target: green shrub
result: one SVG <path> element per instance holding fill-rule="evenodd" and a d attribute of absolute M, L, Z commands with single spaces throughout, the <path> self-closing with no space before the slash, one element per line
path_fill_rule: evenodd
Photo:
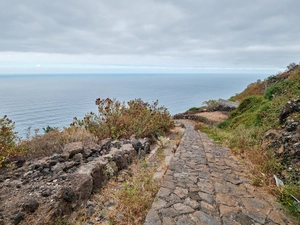
<path fill-rule="evenodd" d="M 168 131 L 173 125 L 170 114 L 164 106 L 158 106 L 158 100 L 151 104 L 144 102 L 140 99 L 131 100 L 126 104 L 115 100 L 98 98 L 95 103 L 98 107 L 98 114 L 92 112 L 84 117 L 82 121 L 76 118 L 71 125 L 78 127 L 83 127 L 89 131 L 100 139 L 110 137 L 116 139 L 123 137 L 124 138 L 128 138 L 133 134 L 134 134 L 140 137 L 158 137 Z"/>
<path fill-rule="evenodd" d="M 48 125 L 46 126 L 48 127 L 44 128 L 43 127 L 44 133 L 49 133 L 51 131 L 58 130 L 58 127 L 52 127 Z"/>
<path fill-rule="evenodd" d="M 193 107 L 187 110 L 190 112 L 192 112 L 201 110 L 201 107 Z"/>
<path fill-rule="evenodd" d="M 212 109 L 216 107 L 218 102 L 217 100 L 210 99 L 208 100 L 203 102 L 202 104 L 204 105 L 203 108 L 208 110 Z"/>
<path fill-rule="evenodd" d="M 16 148 L 16 144 L 19 139 L 16 132 L 14 132 L 14 122 L 11 121 L 6 115 L 2 118 L 0 118 L 0 167 L 1 167 L 3 162 L 5 162 L 8 158 L 17 154 L 18 153 L 18 149 Z"/>

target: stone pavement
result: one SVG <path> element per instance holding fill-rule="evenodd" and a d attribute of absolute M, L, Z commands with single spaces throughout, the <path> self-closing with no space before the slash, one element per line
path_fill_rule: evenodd
<path fill-rule="evenodd" d="M 186 128 L 185 133 L 168 169 L 164 177 L 163 182 L 159 190 L 150 210 L 147 215 L 144 225 L 171 225 L 175 224 L 190 225 L 254 225 L 267 224 L 272 225 L 295 224 L 291 218 L 284 214 L 280 204 L 275 202 L 274 198 L 262 190 L 251 185 L 251 181 L 246 174 L 243 167 L 231 153 L 229 149 L 217 145 L 205 134 L 194 130 L 194 126 L 190 122 L 182 120 Z"/>

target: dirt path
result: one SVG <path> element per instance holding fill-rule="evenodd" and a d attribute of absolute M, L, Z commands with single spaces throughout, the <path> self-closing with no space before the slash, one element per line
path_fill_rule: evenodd
<path fill-rule="evenodd" d="M 181 142 L 164 177 L 163 183 L 147 216 L 144 225 L 158 225 L 162 224 L 167 225 L 175 224 L 200 225 L 227 225 L 276 224 L 295 224 L 292 219 L 285 215 L 280 204 L 275 202 L 274 197 L 266 193 L 262 190 L 251 185 L 251 181 L 247 175 L 243 167 L 231 153 L 229 149 L 216 145 L 206 134 L 195 131 L 192 123 L 185 121 L 181 121 L 185 124 L 186 130 Z"/>
<path fill-rule="evenodd" d="M 216 112 L 203 112 L 195 114 L 198 116 L 202 116 L 206 118 L 214 123 L 218 123 L 223 121 L 227 119 L 228 117 L 229 116 L 219 111 L 214 111 Z"/>

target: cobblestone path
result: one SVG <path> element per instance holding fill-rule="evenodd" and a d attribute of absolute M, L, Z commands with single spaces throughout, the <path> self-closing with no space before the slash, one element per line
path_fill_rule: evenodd
<path fill-rule="evenodd" d="M 144 225 L 171 225 L 175 224 L 190 225 L 243 225 L 278 224 L 282 225 L 287 224 L 295 224 L 289 217 L 285 215 L 279 203 L 275 202 L 274 198 L 262 190 L 251 185 L 251 181 L 247 176 L 242 165 L 238 161 L 230 152 L 230 150 L 214 144 L 212 140 L 208 138 L 206 134 L 195 131 L 193 125 L 187 121 L 182 121 L 185 125 L 186 129 L 185 133 L 180 144 L 164 177 L 162 185 L 158 192 L 155 200 L 146 218 Z"/>

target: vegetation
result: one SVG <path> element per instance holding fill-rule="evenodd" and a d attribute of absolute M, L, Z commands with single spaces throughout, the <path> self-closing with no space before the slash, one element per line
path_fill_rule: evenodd
<path fill-rule="evenodd" d="M 300 198 L 300 183 L 299 179 L 286 181 L 284 188 L 278 188 L 274 185 L 273 178 L 273 174 L 284 173 L 288 173 L 288 169 L 281 164 L 281 159 L 275 156 L 274 151 L 263 149 L 262 144 L 262 138 L 265 132 L 271 129 L 280 129 L 282 125 L 277 117 L 285 104 L 290 100 L 299 98 L 300 94 L 300 66 L 294 63 L 289 65 L 286 71 L 275 76 L 271 76 L 263 81 L 259 80 L 251 84 L 241 93 L 235 95 L 229 100 L 241 102 L 238 108 L 230 113 L 229 118 L 225 121 L 220 123 L 216 126 L 200 125 L 197 128 L 209 134 L 210 137 L 221 143 L 228 145 L 234 152 L 242 157 L 246 158 L 252 162 L 254 175 L 253 185 L 263 185 L 269 188 L 281 201 L 300 221 L 299 206 L 292 197 Z M 290 116 L 294 119 L 300 119 L 300 112 Z"/>
<path fill-rule="evenodd" d="M 44 135 L 38 134 L 38 130 L 35 130 L 35 134 L 31 137 L 29 127 L 26 140 L 21 141 L 14 129 L 14 123 L 5 116 L 0 119 L 0 168 L 4 162 L 22 157 L 23 158 L 31 159 L 39 157 L 49 156 L 55 153 L 62 153 L 65 144 L 76 141 L 81 141 L 85 144 L 94 143 L 105 138 L 110 137 L 115 139 L 122 138 L 129 138 L 133 133 L 140 137 L 158 137 L 169 131 L 173 126 L 173 122 L 169 113 L 166 108 L 162 106 L 158 106 L 158 100 L 151 104 L 144 102 L 140 99 L 130 101 L 126 104 L 119 101 L 108 99 L 97 99 L 96 104 L 98 107 L 98 114 L 92 112 L 85 116 L 83 120 L 75 118 L 71 126 L 60 130 L 56 127 L 47 126 L 44 130 Z"/>
<path fill-rule="evenodd" d="M 218 102 L 219 101 L 211 99 L 203 102 L 201 107 L 193 107 L 188 110 L 188 112 L 192 112 L 206 110 L 210 110 L 216 107 L 216 106 Z"/>
<path fill-rule="evenodd" d="M 98 114 L 92 112 L 85 116 L 83 120 L 76 119 L 75 117 L 72 126 L 84 128 L 100 139 L 103 139 L 109 137 L 116 139 L 123 138 L 128 138 L 134 134 L 140 137 L 157 137 L 166 133 L 173 125 L 170 114 L 164 106 L 158 106 L 158 100 L 151 104 L 144 102 L 140 99 L 130 101 L 126 104 L 115 100 L 98 98 L 95 103 L 98 107 Z"/>
<path fill-rule="evenodd" d="M 16 143 L 18 139 L 17 134 L 14 130 L 14 124 L 6 115 L 2 118 L 0 118 L 0 168 L 4 162 L 8 159 L 7 158 L 14 156 L 21 153 L 21 150 L 19 153 L 19 149 L 16 147 Z"/>
<path fill-rule="evenodd" d="M 17 145 L 22 148 L 27 150 L 23 156 L 29 159 L 37 158 L 41 157 L 50 156 L 56 153 L 62 153 L 65 144 L 80 141 L 87 145 L 90 143 L 95 143 L 98 139 L 88 131 L 84 129 L 73 127 L 68 128 L 64 128 L 61 132 L 57 129 L 50 130 L 42 135 L 35 134 L 32 138 L 22 141 Z"/>

